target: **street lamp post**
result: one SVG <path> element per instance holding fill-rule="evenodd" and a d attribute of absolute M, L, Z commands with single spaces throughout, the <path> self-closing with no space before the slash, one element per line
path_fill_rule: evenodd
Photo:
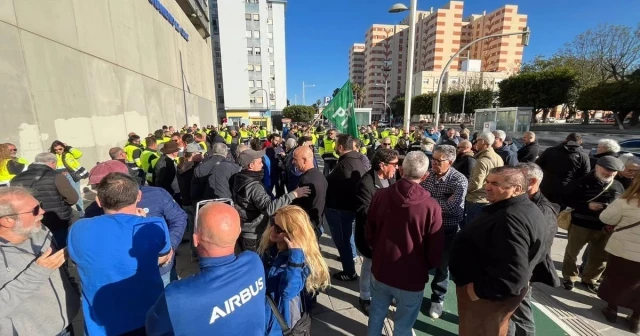
<path fill-rule="evenodd" d="M 527 46 L 529 40 L 530 30 L 527 26 L 523 31 L 491 35 L 477 39 L 468 44 L 456 52 L 445 65 L 439 79 L 438 84 L 436 102 L 434 127 L 437 128 L 439 121 L 440 102 L 442 86 L 442 82 L 450 64 L 461 52 L 467 49 L 471 46 L 479 42 L 487 39 L 507 36 L 516 35 L 524 35 L 523 42 L 523 46 Z"/>
<path fill-rule="evenodd" d="M 305 96 L 305 88 L 308 87 L 315 87 L 315 85 L 313 84 L 305 84 L 303 80 L 302 85 L 302 101 L 303 105 L 306 105 Z"/>
<path fill-rule="evenodd" d="M 389 104 L 387 104 L 387 96 L 388 82 L 389 81 L 385 80 L 384 87 L 384 103 L 387 107 Z M 378 86 L 382 86 L 382 84 L 377 83 L 374 85 Z M 390 113 L 390 118 L 389 122 L 391 122 L 391 115 Z"/>
<path fill-rule="evenodd" d="M 411 0 L 410 6 L 409 23 L 409 36 L 408 47 L 407 68 L 406 73 L 404 117 L 403 128 L 408 131 L 410 123 L 410 118 L 413 78 L 414 51 L 415 39 L 416 17 L 417 0 Z M 405 11 L 409 8 L 402 4 L 394 4 L 389 11 L 391 13 L 396 13 Z"/>
<path fill-rule="evenodd" d="M 374 100 L 373 104 L 384 104 L 385 108 L 389 109 L 389 114 L 391 117 L 391 110 L 390 106 L 386 101 L 385 99 L 385 102 L 375 102 Z M 392 126 L 391 124 L 391 120 L 389 120 L 389 124 L 390 128 Z"/>

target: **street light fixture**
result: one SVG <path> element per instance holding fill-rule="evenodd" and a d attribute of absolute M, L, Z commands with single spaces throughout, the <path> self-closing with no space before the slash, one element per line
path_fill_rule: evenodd
<path fill-rule="evenodd" d="M 408 131 L 410 122 L 411 101 L 412 95 L 414 54 L 415 38 L 416 16 L 417 0 L 411 0 L 410 6 L 409 23 L 409 33 L 408 50 L 405 90 L 405 96 L 404 117 L 403 128 Z M 406 5 L 400 3 L 396 3 L 389 9 L 389 13 L 397 13 L 409 10 Z"/>
<path fill-rule="evenodd" d="M 384 84 L 385 85 L 383 85 L 379 83 L 375 83 L 375 86 L 384 86 L 384 104 L 388 106 L 390 104 L 387 104 L 387 96 L 388 82 L 386 79 Z M 389 122 L 391 122 L 391 111 L 389 111 Z"/>
<path fill-rule="evenodd" d="M 305 94 L 305 88 L 308 87 L 315 87 L 315 85 L 313 84 L 305 84 L 303 80 L 302 85 L 302 99 L 303 105 L 306 105 Z"/>

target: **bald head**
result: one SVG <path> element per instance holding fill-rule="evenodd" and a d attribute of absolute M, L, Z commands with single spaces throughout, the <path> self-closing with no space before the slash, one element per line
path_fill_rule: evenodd
<path fill-rule="evenodd" d="M 464 153 L 471 152 L 472 150 L 472 144 L 471 142 L 467 140 L 463 140 L 462 142 L 461 140 L 457 146 L 457 154 L 460 155 Z"/>
<path fill-rule="evenodd" d="M 241 232 L 240 219 L 238 212 L 232 206 L 222 203 L 208 203 L 200 209 L 198 215 L 197 228 L 194 234 L 194 244 L 198 249 L 199 256 L 207 257 L 215 257 L 233 254 L 236 242 Z"/>
<path fill-rule="evenodd" d="M 312 149 L 308 146 L 300 146 L 294 150 L 292 162 L 299 171 L 304 172 L 314 168 L 314 161 L 313 159 L 314 155 Z"/>
<path fill-rule="evenodd" d="M 530 131 L 523 133 L 523 141 L 525 145 L 528 144 L 533 143 L 536 139 L 535 133 Z"/>

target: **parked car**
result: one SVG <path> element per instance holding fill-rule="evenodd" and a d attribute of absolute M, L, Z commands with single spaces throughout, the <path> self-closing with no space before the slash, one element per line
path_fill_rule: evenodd
<path fill-rule="evenodd" d="M 621 149 L 618 153 L 621 154 L 630 153 L 634 155 L 635 156 L 640 158 L 640 138 L 635 138 L 637 139 L 632 139 L 624 140 L 619 142 Z M 589 157 L 593 158 L 596 153 L 597 147 L 593 147 L 590 152 Z"/>

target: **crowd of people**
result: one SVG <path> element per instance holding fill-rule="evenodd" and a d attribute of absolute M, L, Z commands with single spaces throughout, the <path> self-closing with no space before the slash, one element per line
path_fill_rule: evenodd
<path fill-rule="evenodd" d="M 144 138 L 130 132 L 124 147 L 110 148 L 110 159 L 88 170 L 81 165 L 82 151 L 63 142 L 54 140 L 49 152 L 38 154 L 31 164 L 19 157 L 13 144 L 0 144 L 0 253 L 7 272 L 0 272 L 0 335 L 73 335 L 72 320 L 82 307 L 87 335 L 290 335 L 309 335 L 316 297 L 332 283 L 359 281 L 359 307 L 368 317 L 368 335 L 380 335 L 390 306 L 395 304 L 394 335 L 410 335 L 423 303 L 424 288 L 433 270 L 429 316 L 438 320 L 444 313 L 445 295 L 457 296 L 460 335 L 535 335 L 531 283 L 573 289 L 578 281 L 604 300 L 603 315 L 614 323 L 620 306 L 634 311 L 625 319 L 631 331 L 638 332 L 640 309 L 640 159 L 622 154 L 615 140 L 601 139 L 594 158 L 583 154 L 581 134 L 572 133 L 561 143 L 542 152 L 533 132 L 525 132 L 519 149 L 504 131 L 472 133 L 463 123 L 459 129 L 419 125 L 406 130 L 378 129 L 375 124 L 360 128 L 358 137 L 311 125 L 288 125 L 278 134 L 257 126 L 202 127 L 185 125 L 179 132 L 167 125 Z M 557 217 L 564 213 L 571 217 L 560 279 L 550 253 L 558 228 Z M 199 260 L 200 273 L 179 280 L 176 271 L 176 254 L 181 243 L 189 243 L 192 260 Z M 343 269 L 330 274 L 318 242 L 327 227 Z M 84 178 L 96 194 L 95 201 L 85 207 L 79 187 Z M 69 275 L 71 261 L 78 271 L 77 279 Z M 450 278 L 456 283 L 456 293 L 448 293 Z M 581 267 L 576 257 L 586 245 Z M 324 170 L 319 169 L 316 153 L 324 160 Z M 74 222 L 74 208 L 80 219 Z"/>

